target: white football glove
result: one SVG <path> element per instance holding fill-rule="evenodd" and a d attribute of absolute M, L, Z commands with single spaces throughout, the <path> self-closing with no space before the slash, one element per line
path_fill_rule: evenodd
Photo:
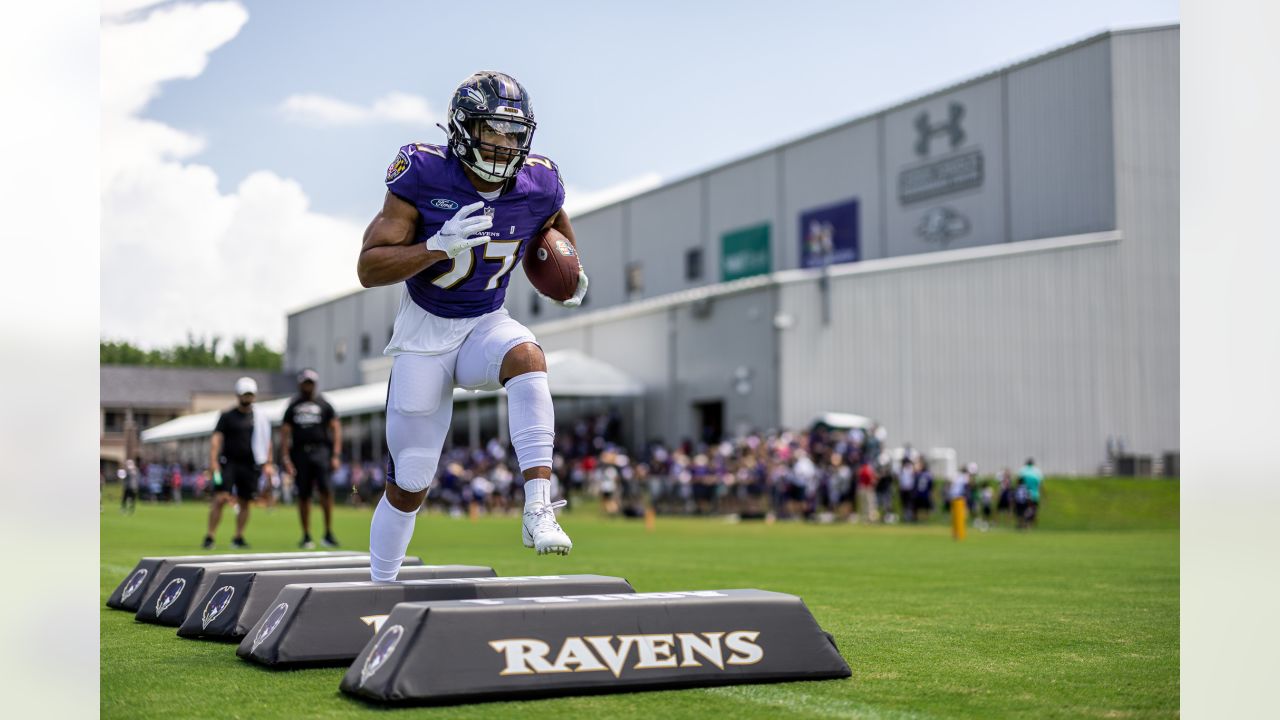
<path fill-rule="evenodd" d="M 470 237 L 491 228 L 493 220 L 490 215 L 467 217 L 484 206 L 484 201 L 479 201 L 461 208 L 452 219 L 445 222 L 437 233 L 426 241 L 427 250 L 444 252 L 451 259 L 475 246 L 488 242 L 488 236 Z"/>
<path fill-rule="evenodd" d="M 563 307 L 572 308 L 579 306 L 587 291 L 588 285 L 588 279 L 584 270 L 580 267 L 577 286 L 573 296 L 563 301 L 554 300 L 538 292 L 540 296 L 552 303 L 559 305 Z"/>

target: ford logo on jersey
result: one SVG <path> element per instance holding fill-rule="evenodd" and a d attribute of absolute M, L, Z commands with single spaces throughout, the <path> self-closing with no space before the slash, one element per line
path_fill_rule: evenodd
<path fill-rule="evenodd" d="M 438 198 L 430 201 L 430 203 L 433 207 L 444 210 L 455 210 L 460 207 L 458 203 L 448 199 Z"/>

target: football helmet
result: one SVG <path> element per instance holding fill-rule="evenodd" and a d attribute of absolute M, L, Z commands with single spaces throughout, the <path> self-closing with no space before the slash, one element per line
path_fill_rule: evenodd
<path fill-rule="evenodd" d="M 448 145 L 454 155 L 481 178 L 491 182 L 503 182 L 516 176 L 528 157 L 536 124 L 530 98 L 522 85 L 508 74 L 492 71 L 480 71 L 465 79 L 455 91 L 448 110 L 448 127 L 441 126 L 448 135 Z"/>

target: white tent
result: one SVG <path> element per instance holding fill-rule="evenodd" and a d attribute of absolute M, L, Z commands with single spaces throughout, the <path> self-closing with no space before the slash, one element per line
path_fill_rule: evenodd
<path fill-rule="evenodd" d="M 643 385 L 617 368 L 575 350 L 560 350 L 546 354 L 549 386 L 553 397 L 637 397 L 644 393 Z M 324 395 L 340 418 L 382 411 L 385 407 L 388 382 L 382 381 L 363 385 L 324 391 Z M 210 436 L 217 422 L 219 412 L 212 411 L 183 416 L 143 431 L 140 436 L 143 443 L 155 443 Z M 265 414 L 274 426 L 280 423 L 289 398 L 279 398 L 257 403 L 256 409 Z M 455 388 L 454 403 L 506 395 L 505 390 L 476 392 Z"/>

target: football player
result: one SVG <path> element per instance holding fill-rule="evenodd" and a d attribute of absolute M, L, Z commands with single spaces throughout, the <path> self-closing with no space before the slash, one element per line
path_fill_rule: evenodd
<path fill-rule="evenodd" d="M 371 574 L 374 581 L 394 581 L 407 549 L 417 513 L 435 474 L 451 419 L 453 388 L 507 389 L 510 436 L 524 479 L 523 543 L 540 553 L 568 554 L 573 544 L 556 520 L 550 490 L 554 419 L 544 355 L 530 330 L 509 316 L 503 305 L 510 272 L 518 266 L 528 241 L 546 227 L 554 227 L 576 245 L 573 229 L 563 208 L 564 190 L 557 166 L 545 157 L 529 154 L 536 125 L 528 93 L 520 83 L 502 72 L 481 71 L 467 78 L 456 90 L 448 109 L 447 146 L 413 143 L 402 147 L 387 170 L 384 206 L 366 230 L 356 270 L 364 287 L 406 283 L 386 354 L 394 357 L 387 399 L 386 437 L 392 458 L 385 494 L 374 512 L 370 534 Z M 579 306 L 589 283 L 581 271 L 575 295 L 558 305 Z"/>

